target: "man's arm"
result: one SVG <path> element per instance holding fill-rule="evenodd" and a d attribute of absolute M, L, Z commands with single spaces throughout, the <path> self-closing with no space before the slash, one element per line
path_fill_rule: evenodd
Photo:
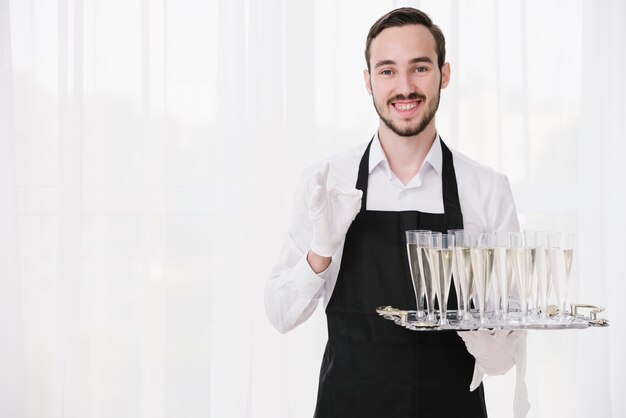
<path fill-rule="evenodd" d="M 321 263 L 313 261 L 315 269 L 308 263 L 307 256 L 313 236 L 313 226 L 308 215 L 308 204 L 311 194 L 310 183 L 313 171 L 309 170 L 303 174 L 296 188 L 293 209 L 293 214 L 290 222 L 288 235 L 284 242 L 279 259 L 272 270 L 266 282 L 265 293 L 265 308 L 268 319 L 279 332 L 286 333 L 308 319 L 314 311 L 320 299 L 324 294 L 324 286 L 326 278 L 331 272 L 326 269 L 320 270 Z"/>
<path fill-rule="evenodd" d="M 294 215 L 290 228 L 290 234 L 284 246 L 279 263 L 275 267 L 267 283 L 265 294 L 265 304 L 268 317 L 274 326 L 281 332 L 287 332 L 310 317 L 324 293 L 326 282 L 329 278 L 336 278 L 338 262 L 333 268 L 332 258 L 339 260 L 346 232 L 359 211 L 361 204 L 361 191 L 354 189 L 343 190 L 337 187 L 327 187 L 330 168 L 327 163 L 308 180 L 304 175 L 296 192 Z"/>

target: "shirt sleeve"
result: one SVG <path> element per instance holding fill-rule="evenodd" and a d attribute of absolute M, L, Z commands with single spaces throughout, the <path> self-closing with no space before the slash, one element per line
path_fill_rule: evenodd
<path fill-rule="evenodd" d="M 518 232 L 520 228 L 513 196 L 509 182 L 506 176 L 499 174 L 496 183 L 495 191 L 493 197 L 492 203 L 489 208 L 488 218 L 491 223 L 491 230 L 496 231 L 503 231 Z"/>
<path fill-rule="evenodd" d="M 312 238 L 312 224 L 308 216 L 308 203 L 311 192 L 310 187 L 311 169 L 303 174 L 296 189 L 293 211 L 293 216 L 290 223 L 288 235 L 284 242 L 279 259 L 272 270 L 266 282 L 265 293 L 265 309 L 269 320 L 279 332 L 286 333 L 308 319 L 314 311 L 319 301 L 324 295 L 324 285 L 332 270 L 330 267 L 320 274 L 316 274 L 311 268 L 306 259 Z"/>

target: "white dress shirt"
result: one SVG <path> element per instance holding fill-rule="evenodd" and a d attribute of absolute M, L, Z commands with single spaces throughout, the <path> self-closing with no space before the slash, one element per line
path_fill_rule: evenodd
<path fill-rule="evenodd" d="M 312 192 L 311 182 L 314 174 L 320 169 L 321 163 L 305 171 L 296 189 L 293 213 L 288 236 L 285 242 L 278 262 L 273 269 L 266 285 L 265 294 L 265 307 L 270 322 L 281 332 L 287 332 L 309 318 L 322 298 L 326 307 L 332 295 L 341 262 L 343 246 L 333 255 L 330 266 L 320 274 L 313 272 L 306 259 L 312 238 L 312 225 L 308 213 L 309 198 Z M 439 135 L 437 136 L 417 175 L 405 186 L 392 172 L 377 135 L 370 148 L 368 189 L 366 206 L 368 210 L 396 211 L 413 210 L 432 213 L 443 213 L 442 180 L 442 153 Z M 512 195 L 507 178 L 491 169 L 481 165 L 458 152 L 452 151 L 464 227 L 468 231 L 519 231 L 519 225 Z M 328 187 L 336 186 L 346 190 L 355 188 L 359 163 L 368 144 L 364 143 L 348 151 L 329 158 Z"/>

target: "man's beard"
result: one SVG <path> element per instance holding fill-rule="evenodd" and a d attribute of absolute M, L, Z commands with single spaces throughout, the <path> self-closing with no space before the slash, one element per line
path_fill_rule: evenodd
<path fill-rule="evenodd" d="M 378 107 L 375 99 L 372 94 L 374 106 L 380 118 L 387 126 L 391 130 L 398 135 L 404 137 L 409 137 L 418 135 L 420 133 L 427 127 L 434 117 L 438 108 L 441 90 L 440 88 L 437 95 L 433 101 L 429 103 L 422 118 L 418 121 L 416 125 L 411 125 L 403 127 L 397 126 L 391 119 L 384 116 Z M 412 93 L 407 96 L 398 95 L 386 102 L 387 108 L 389 108 L 392 102 L 398 100 L 421 100 L 421 105 L 426 105 L 426 96 L 415 93 Z"/>

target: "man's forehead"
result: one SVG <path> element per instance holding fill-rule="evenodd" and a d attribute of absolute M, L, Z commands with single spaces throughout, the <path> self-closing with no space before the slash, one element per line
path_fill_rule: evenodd
<path fill-rule="evenodd" d="M 409 60 L 419 56 L 424 56 L 429 57 L 435 61 L 437 56 L 435 39 L 431 32 L 424 25 L 414 24 L 387 28 L 380 32 L 378 36 L 372 40 L 370 56 L 371 61 L 385 60 L 402 57 L 410 56 Z"/>

